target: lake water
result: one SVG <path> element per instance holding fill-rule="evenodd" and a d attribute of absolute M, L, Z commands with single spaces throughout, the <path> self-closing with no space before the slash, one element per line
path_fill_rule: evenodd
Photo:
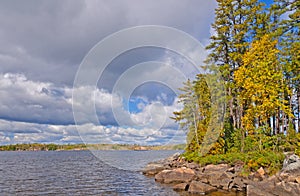
<path fill-rule="evenodd" d="M 169 187 L 155 182 L 153 178 L 149 178 L 141 174 L 140 170 L 149 162 L 170 156 L 177 151 L 95 151 L 92 153 L 89 151 L 42 151 L 40 152 L 0 152 L 0 195 L 179 195 Z"/>

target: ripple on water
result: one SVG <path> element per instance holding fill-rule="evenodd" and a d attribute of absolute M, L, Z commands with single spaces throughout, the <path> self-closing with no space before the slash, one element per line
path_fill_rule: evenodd
<path fill-rule="evenodd" d="M 124 151 L 121 154 L 117 151 L 112 152 L 106 151 L 99 151 L 101 157 L 105 159 L 104 162 L 88 151 L 66 151 L 52 152 L 0 152 L 0 195 L 179 195 L 169 187 L 155 183 L 153 178 L 149 178 L 144 176 L 138 171 L 147 163 L 156 159 L 159 159 L 175 153 L 174 151 L 148 151 L 144 152 Z M 120 169 L 111 166 L 111 165 L 118 166 Z"/>

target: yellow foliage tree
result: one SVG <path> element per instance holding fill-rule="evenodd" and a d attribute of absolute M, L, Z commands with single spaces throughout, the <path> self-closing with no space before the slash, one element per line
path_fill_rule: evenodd
<path fill-rule="evenodd" d="M 245 129 L 249 135 L 255 133 L 256 127 L 267 126 L 271 117 L 278 113 L 278 110 L 283 112 L 288 115 L 292 115 L 283 96 L 284 92 L 290 93 L 288 88 L 283 79 L 284 77 L 282 69 L 279 62 L 278 55 L 279 51 L 276 47 L 277 42 L 273 40 L 270 35 L 264 35 L 261 39 L 253 42 L 249 50 L 243 57 L 243 64 L 235 73 L 235 79 L 237 87 L 240 89 L 238 98 L 244 113 L 242 120 L 243 129 Z"/>

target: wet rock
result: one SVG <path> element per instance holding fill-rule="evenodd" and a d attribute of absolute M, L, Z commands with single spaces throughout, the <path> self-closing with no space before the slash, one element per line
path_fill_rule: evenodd
<path fill-rule="evenodd" d="M 188 191 L 189 193 L 196 194 L 206 194 L 210 192 L 216 191 L 217 189 L 217 188 L 207 184 L 197 181 L 192 181 L 190 184 Z"/>

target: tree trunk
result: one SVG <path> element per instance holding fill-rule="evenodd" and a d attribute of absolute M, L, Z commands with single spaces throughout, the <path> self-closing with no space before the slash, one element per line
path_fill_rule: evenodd
<path fill-rule="evenodd" d="M 231 120 L 233 124 L 233 127 L 236 128 L 236 120 L 234 112 L 233 99 L 232 94 L 232 90 L 229 86 L 228 92 L 230 99 L 229 103 L 230 115 Z"/>
<path fill-rule="evenodd" d="M 197 129 L 197 125 L 198 127 L 196 118 L 195 113 L 196 112 L 193 112 L 194 124 L 195 135 L 198 148 L 198 151 L 200 146 L 199 141 L 198 134 L 197 131 L 198 133 Z"/>
<path fill-rule="evenodd" d="M 299 87 L 297 93 L 298 107 L 298 119 L 297 117 L 298 125 L 298 130 L 297 130 L 299 134 L 300 132 L 300 89 Z"/>
<path fill-rule="evenodd" d="M 276 115 L 276 124 L 275 128 L 276 126 L 275 130 L 275 134 L 281 133 L 280 132 L 280 111 L 278 107 L 278 111 Z"/>

